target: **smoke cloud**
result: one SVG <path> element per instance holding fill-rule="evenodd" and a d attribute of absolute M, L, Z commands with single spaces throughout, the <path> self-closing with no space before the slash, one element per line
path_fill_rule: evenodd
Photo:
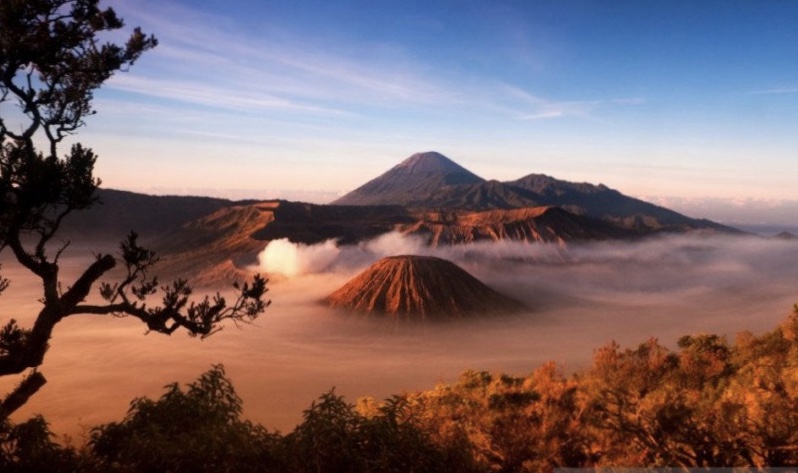
<path fill-rule="evenodd" d="M 291 242 L 287 239 L 271 240 L 258 256 L 259 266 L 253 270 L 290 277 L 313 274 L 336 273 L 348 273 L 355 269 L 362 268 L 383 257 L 404 254 L 430 254 L 430 249 L 425 247 L 421 239 L 392 232 L 357 245 L 339 246 L 335 240 L 327 240 L 321 243 L 309 245 Z"/>
<path fill-rule="evenodd" d="M 321 243 L 310 245 L 290 242 L 287 238 L 270 241 L 258 256 L 259 266 L 251 269 L 258 271 L 290 277 L 314 274 L 348 274 L 355 270 L 361 269 L 384 257 L 400 255 L 421 255 L 436 256 L 465 264 L 483 263 L 490 264 L 512 262 L 530 262 L 561 263 L 568 260 L 567 254 L 561 246 L 550 244 L 531 244 L 508 241 L 476 243 L 469 245 L 430 247 L 419 236 L 405 235 L 398 232 L 390 232 L 373 239 L 354 245 L 339 246 L 335 240 L 328 240 Z"/>
<path fill-rule="evenodd" d="M 286 238 L 270 241 L 265 248 L 258 256 L 261 271 L 273 274 L 280 274 L 288 277 L 325 271 L 337 258 L 341 251 L 334 240 L 328 240 L 322 243 L 311 245 L 293 243 Z"/>
<path fill-rule="evenodd" d="M 435 256 L 450 260 L 471 272 L 527 294 L 530 286 L 572 294 L 601 296 L 609 291 L 622 293 L 612 297 L 639 294 L 667 293 L 672 291 L 761 286 L 763 281 L 791 281 L 798 272 L 798 243 L 793 241 L 771 240 L 756 237 L 691 235 L 654 238 L 633 243 L 614 241 L 571 245 L 566 247 L 554 244 L 527 243 L 510 241 L 482 242 L 465 245 L 430 247 L 420 238 L 393 232 L 356 245 L 338 245 L 334 239 L 312 245 L 293 243 L 286 239 L 270 241 L 259 255 L 260 266 L 253 270 L 293 277 L 316 275 L 350 276 L 383 257 L 407 254 Z"/>

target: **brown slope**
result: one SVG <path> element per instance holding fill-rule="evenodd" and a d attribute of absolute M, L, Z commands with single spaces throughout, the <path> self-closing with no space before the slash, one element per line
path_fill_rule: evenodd
<path fill-rule="evenodd" d="M 449 210 L 434 211 L 412 210 L 397 206 L 355 206 L 319 205 L 289 202 L 280 202 L 274 210 L 274 220 L 253 235 L 254 239 L 265 240 L 287 238 L 294 242 L 313 244 L 333 238 L 338 240 L 339 244 L 352 244 L 375 237 L 393 230 L 423 236 L 432 245 L 455 244 L 489 240 L 511 240 L 533 242 L 552 242 L 565 243 L 573 241 L 596 240 L 634 236 L 637 232 L 617 227 L 610 223 L 584 216 L 576 215 L 556 207 L 532 207 L 516 209 L 481 211 Z"/>
<path fill-rule="evenodd" d="M 273 201 L 249 205 L 235 205 L 221 209 L 211 214 L 183 225 L 181 229 L 172 233 L 158 242 L 156 248 L 163 257 L 158 266 L 159 274 L 168 277 L 187 277 L 193 283 L 199 285 L 213 285 L 222 282 L 226 283 L 236 279 L 240 280 L 247 276 L 247 271 L 242 268 L 254 262 L 258 252 L 263 249 L 264 243 L 251 236 L 274 220 L 274 209 L 278 204 Z"/>
<path fill-rule="evenodd" d="M 233 276 L 244 276 L 246 271 L 240 269 L 255 263 L 257 254 L 265 247 L 267 241 L 284 238 L 296 243 L 314 244 L 335 238 L 340 244 L 350 244 L 378 236 L 394 229 L 396 225 L 414 221 L 408 211 L 400 207 L 377 207 L 329 206 L 281 201 L 264 202 L 229 206 L 185 224 L 154 242 L 152 246 L 162 258 L 158 268 L 159 274 L 170 277 L 187 277 L 205 284 L 227 281 Z"/>
<path fill-rule="evenodd" d="M 415 318 L 424 319 L 428 317 L 453 318 L 473 315 L 515 312 L 524 309 L 521 304 L 494 291 L 450 261 L 434 257 L 405 255 L 382 258 L 325 299 L 331 307 L 342 308 L 369 313 L 385 314 L 400 318 Z"/>
<path fill-rule="evenodd" d="M 475 212 L 442 211 L 419 214 L 417 222 L 399 227 L 400 231 L 406 234 L 422 235 L 431 246 L 468 243 L 479 241 L 492 241 L 507 240 L 564 244 L 575 241 L 600 240 L 612 238 L 625 238 L 633 236 L 634 232 L 622 229 L 608 223 L 587 217 L 572 214 L 560 208 L 543 206 L 529 208 Z"/>
<path fill-rule="evenodd" d="M 572 214 L 556 207 L 544 207 L 476 212 L 460 211 L 443 211 L 435 212 L 411 211 L 395 206 L 335 206 L 274 201 L 245 205 L 233 205 L 188 223 L 155 243 L 154 247 L 163 258 L 158 270 L 161 275 L 188 277 L 206 284 L 228 281 L 230 277 L 243 274 L 239 269 L 254 263 L 257 255 L 269 240 L 287 238 L 293 242 L 312 244 L 335 238 L 341 244 L 353 244 L 395 230 L 410 235 L 420 235 L 432 246 L 503 240 L 565 244 L 575 241 L 599 240 L 635 236 L 635 232 L 618 228 L 606 222 Z"/>

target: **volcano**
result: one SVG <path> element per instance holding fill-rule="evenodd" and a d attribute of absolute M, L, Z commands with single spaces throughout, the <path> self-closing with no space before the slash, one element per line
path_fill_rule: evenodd
<path fill-rule="evenodd" d="M 381 314 L 401 318 L 423 319 L 430 318 L 449 318 L 517 312 L 524 308 L 521 304 L 493 290 L 450 261 L 435 257 L 404 255 L 382 258 L 324 300 L 332 307 L 349 309 L 360 312 Z"/>
<path fill-rule="evenodd" d="M 414 205 L 426 202 L 429 197 L 443 188 L 456 187 L 484 183 L 484 179 L 478 176 L 441 154 L 433 151 L 414 154 L 383 174 L 333 202 L 332 205 Z"/>
<path fill-rule="evenodd" d="M 706 220 L 691 218 L 668 209 L 625 195 L 602 184 L 597 185 L 559 180 L 542 174 L 531 174 L 514 181 L 501 182 L 482 178 L 437 152 L 415 153 L 388 171 L 335 201 L 333 205 L 361 206 L 392 205 L 419 210 L 453 210 L 468 211 L 507 210 L 540 207 L 559 207 L 570 213 L 610 223 L 621 229 L 637 232 L 641 234 L 660 232 L 683 232 L 703 230 L 737 233 L 734 229 Z"/>

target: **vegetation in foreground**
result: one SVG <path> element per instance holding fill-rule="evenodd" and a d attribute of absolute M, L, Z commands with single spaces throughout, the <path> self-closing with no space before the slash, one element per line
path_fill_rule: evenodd
<path fill-rule="evenodd" d="M 83 315 L 137 318 L 152 332 L 169 335 L 180 330 L 194 336 L 207 337 L 219 330 L 224 322 L 249 323 L 266 310 L 266 279 L 256 275 L 250 283 L 236 284 L 236 298 L 229 302 L 219 295 L 193 300 L 193 288 L 184 278 L 165 284 L 151 273 L 158 259 L 155 253 L 141 246 L 134 231 L 120 245 L 120 255 L 99 253 L 72 282 L 63 276 L 60 259 L 71 243 L 57 237 L 64 220 L 74 213 L 95 205 L 100 181 L 93 175 L 97 154 L 80 143 L 73 144 L 67 154 L 60 154 L 59 147 L 85 124 L 85 119 L 95 113 L 92 103 L 95 92 L 115 73 L 128 70 L 143 54 L 156 46 L 158 41 L 135 27 L 123 44 L 108 43 L 106 39 L 120 33 L 124 23 L 111 8 L 100 7 L 100 0 L 1 0 L 0 5 L 0 254 L 7 249 L 22 268 L 41 281 L 41 309 L 29 325 L 19 324 L 15 318 L 0 318 L 0 377 L 21 375 L 21 382 L 0 400 L 0 424 L 19 409 L 47 382 L 40 369 L 57 325 L 67 318 Z M 9 288 L 9 281 L 0 275 L 0 295 Z M 87 299 L 96 287 L 99 291 L 100 302 Z M 24 428 L 42 430 L 32 424 Z"/>
<path fill-rule="evenodd" d="M 139 398 L 132 401 L 125 419 L 93 428 L 88 443 L 78 448 L 58 445 L 41 416 L 16 425 L 6 420 L 0 431 L 0 471 L 219 472 L 512 472 L 551 471 L 554 467 L 647 466 L 703 467 L 714 466 L 798 466 L 798 308 L 775 330 L 758 336 L 742 331 L 733 343 L 715 334 L 682 336 L 675 352 L 651 339 L 630 350 L 612 343 L 596 351 L 592 367 L 567 377 L 553 364 L 546 364 L 524 378 L 478 371 L 465 371 L 456 383 L 439 385 L 430 390 L 399 394 L 381 402 L 366 397 L 351 405 L 331 391 L 323 395 L 304 412 L 304 421 L 285 435 L 241 419 L 242 404 L 222 366 L 216 366 L 188 386 L 169 385 L 160 399 Z"/>

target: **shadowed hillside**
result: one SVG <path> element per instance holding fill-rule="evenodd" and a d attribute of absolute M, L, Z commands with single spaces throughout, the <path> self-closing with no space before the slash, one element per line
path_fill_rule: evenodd
<path fill-rule="evenodd" d="M 124 237 L 129 231 L 134 230 L 145 238 L 150 238 L 179 228 L 184 224 L 234 204 L 231 200 L 206 197 L 180 196 L 155 196 L 110 189 L 99 189 L 97 195 L 99 201 L 89 209 L 73 213 L 65 220 L 62 235 L 71 238 L 100 238 L 118 240 Z"/>
<path fill-rule="evenodd" d="M 658 229 L 687 230 L 693 228 L 701 228 L 723 230 L 731 230 L 728 228 L 710 221 L 692 219 L 671 210 L 637 199 L 626 196 L 601 184 L 577 183 L 559 180 L 542 174 L 530 174 L 518 180 L 504 183 L 514 191 L 543 205 L 556 205 L 576 214 L 598 217 L 629 229 Z"/>
<path fill-rule="evenodd" d="M 223 208 L 209 215 L 187 223 L 181 228 L 156 241 L 156 247 L 164 256 L 159 265 L 160 274 L 171 276 L 190 276 L 193 282 L 200 285 L 210 285 L 237 280 L 242 280 L 246 274 L 246 266 L 255 263 L 257 254 L 263 247 L 263 243 L 252 236 L 274 220 L 273 210 L 278 204 L 273 201 L 248 205 L 235 205 Z"/>
<path fill-rule="evenodd" d="M 254 234 L 255 239 L 268 240 L 287 238 L 294 242 L 312 244 L 335 238 L 342 244 L 351 244 L 381 235 L 395 229 L 397 225 L 413 223 L 415 219 L 411 212 L 400 206 L 358 206 L 336 205 L 320 205 L 295 202 L 280 201 L 274 209 L 274 221 Z"/>

